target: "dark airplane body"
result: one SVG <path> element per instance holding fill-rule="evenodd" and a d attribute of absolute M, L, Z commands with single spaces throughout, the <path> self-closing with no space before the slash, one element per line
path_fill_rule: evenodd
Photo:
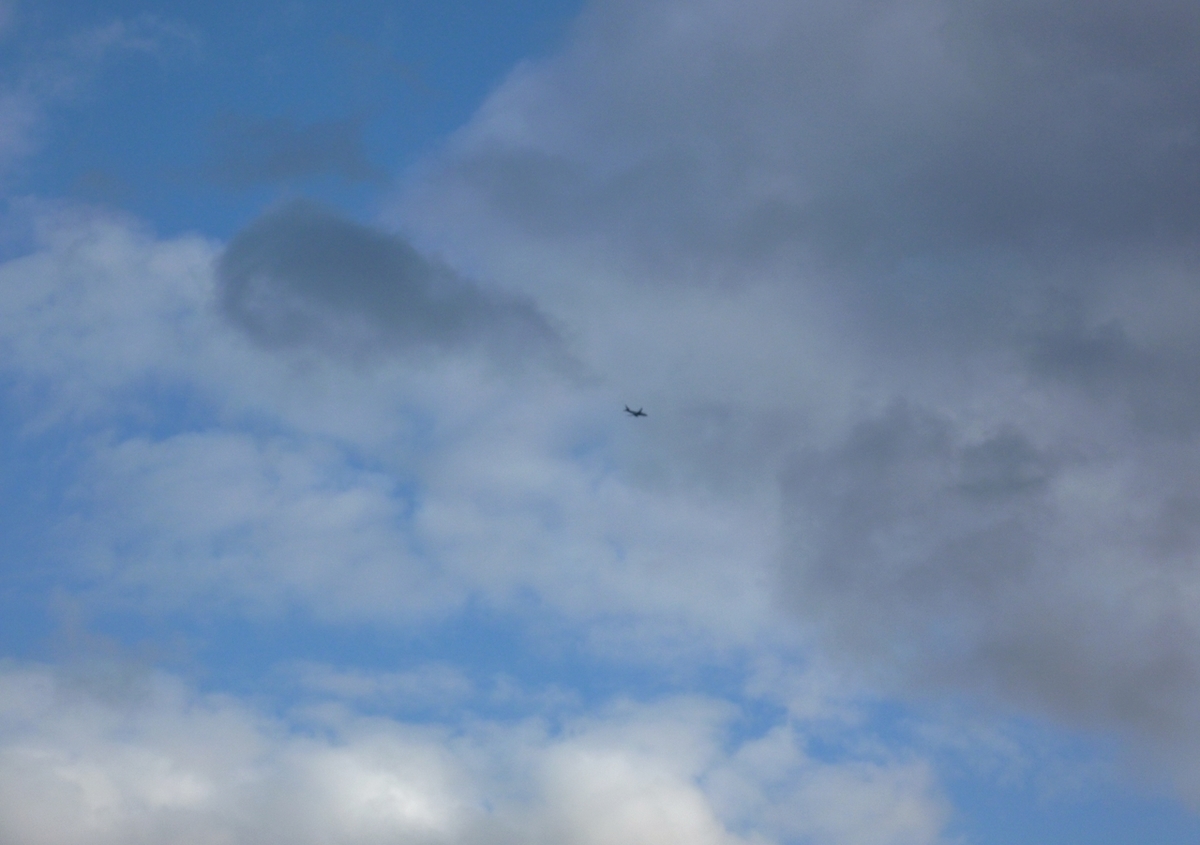
<path fill-rule="evenodd" d="M 634 417 L 644 417 L 649 416 L 640 408 L 635 411 L 631 409 L 627 404 L 624 409 L 626 413 Z"/>

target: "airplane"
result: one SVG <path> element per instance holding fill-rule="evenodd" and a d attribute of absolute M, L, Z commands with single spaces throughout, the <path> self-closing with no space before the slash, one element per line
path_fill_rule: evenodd
<path fill-rule="evenodd" d="M 627 413 L 634 417 L 643 417 L 648 416 L 640 407 L 637 411 L 631 410 L 627 404 L 624 409 L 626 413 Z"/>

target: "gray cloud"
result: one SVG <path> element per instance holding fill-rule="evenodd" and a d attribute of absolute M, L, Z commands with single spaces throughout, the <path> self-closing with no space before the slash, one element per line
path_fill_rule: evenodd
<path fill-rule="evenodd" d="M 661 393 L 685 403 L 693 361 L 713 362 L 684 330 L 696 310 L 722 307 L 713 287 L 767 290 L 757 332 L 714 321 L 703 343 L 720 348 L 733 419 L 792 420 L 743 462 L 754 473 L 790 448 L 781 485 L 787 534 L 781 566 L 787 605 L 829 645 L 911 690 L 964 688 L 1076 723 L 1113 726 L 1195 751 L 1200 741 L 1189 720 L 1200 705 L 1200 629 L 1193 607 L 1200 590 L 1200 507 L 1192 490 L 1200 458 L 1200 343 L 1200 12 L 1186 2 L 866 2 L 612 2 L 595 3 L 566 54 L 514 74 L 462 136 L 406 217 L 439 232 L 454 221 L 476 255 L 484 242 L 501 261 L 520 248 L 633 278 L 678 306 L 656 311 L 655 339 L 635 341 L 675 362 Z M 803 360 L 773 327 L 796 301 L 793 333 L 813 339 Z M 698 449 L 686 458 L 705 465 L 722 459 Z M 814 360 L 835 376 L 808 378 Z"/>
<path fill-rule="evenodd" d="M 525 229 L 556 237 L 592 237 L 599 228 L 645 258 L 676 262 L 681 253 L 741 261 L 798 250 L 818 256 L 868 299 L 919 309 L 932 297 L 952 300 L 958 317 L 981 321 L 981 287 L 999 285 L 1005 295 L 1021 294 L 1021 272 L 996 278 L 997 260 L 1026 262 L 1032 288 L 1072 270 L 1082 248 L 1161 249 L 1164 243 L 1191 242 L 1200 214 L 1195 198 L 1200 182 L 1200 64 L 1194 60 L 1200 22 L 1190 5 L 1162 0 L 1131 13 L 1127 3 L 957 4 L 925 2 L 819 3 L 791 9 L 774 2 L 757 2 L 754 22 L 734 20 L 725 4 L 717 4 L 669 39 L 646 36 L 667 31 L 678 3 L 597 3 L 577 49 L 534 80 L 520 78 L 495 102 L 535 122 L 542 136 L 485 121 L 452 175 Z M 601 52 L 612 60 L 602 68 L 588 63 Z M 924 298 L 922 305 L 894 301 L 899 296 Z M 922 273 L 902 275 L 919 261 Z"/>
<path fill-rule="evenodd" d="M 403 239 L 344 219 L 305 201 L 291 201 L 269 212 L 238 234 L 228 245 L 218 264 L 219 297 L 224 314 L 260 343 L 274 348 L 313 347 L 338 356 L 357 358 L 389 350 L 481 350 L 499 363 L 512 363 L 531 356 L 561 356 L 558 335 L 530 302 L 508 295 L 482 290 L 444 267 L 426 259 Z"/>
<path fill-rule="evenodd" d="M 1164 477 L 1161 467 L 1135 466 L 1126 469 L 1142 477 L 1109 501 L 1095 488 L 1098 459 L 1037 448 L 1022 432 L 1012 430 L 971 438 L 945 419 L 899 405 L 881 417 L 860 424 L 838 448 L 796 460 L 785 475 L 784 488 L 793 519 L 794 548 L 805 548 L 801 565 L 787 568 L 795 603 L 839 642 L 907 684 L 965 685 L 977 691 L 1003 691 L 1027 705 L 1097 725 L 1128 722 L 1163 737 L 1189 734 L 1194 702 L 1200 699 L 1200 635 L 1181 596 L 1195 590 L 1198 573 L 1187 561 L 1194 538 L 1179 535 L 1198 511 L 1184 479 Z M 1139 515 L 1127 513 L 1136 491 L 1153 498 Z M 1174 488 L 1146 490 L 1165 482 Z M 1083 502 L 1071 494 L 1083 489 Z"/>
<path fill-rule="evenodd" d="M 349 182 L 386 182 L 386 174 L 369 162 L 362 141 L 363 122 L 357 119 L 299 124 L 286 117 L 251 119 L 230 116 L 222 119 L 215 125 L 212 140 L 212 157 L 205 169 L 207 175 L 219 184 L 238 189 L 264 184 L 276 184 L 316 176 L 333 175 Z"/>
<path fill-rule="evenodd" d="M 1030 372 L 1079 391 L 1102 406 L 1113 406 L 1143 433 L 1186 439 L 1195 435 L 1200 428 L 1200 347 L 1195 342 L 1149 345 L 1136 342 L 1118 320 L 1094 327 L 1070 326 L 1035 337 L 1029 352 Z"/>

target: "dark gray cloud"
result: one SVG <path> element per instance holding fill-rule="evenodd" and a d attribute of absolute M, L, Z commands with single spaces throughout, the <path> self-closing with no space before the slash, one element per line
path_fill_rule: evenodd
<path fill-rule="evenodd" d="M 354 359 L 389 351 L 482 351 L 499 364 L 512 364 L 530 356 L 559 359 L 563 354 L 558 336 L 532 303 L 519 298 L 482 289 L 444 267 L 423 257 L 401 237 L 348 221 L 312 203 L 296 199 L 265 214 L 233 238 L 218 261 L 219 302 L 226 316 L 262 345 L 278 348 L 307 347 Z"/>
<path fill-rule="evenodd" d="M 348 182 L 387 182 L 386 174 L 368 160 L 363 144 L 363 121 L 356 119 L 299 124 L 284 116 L 252 119 L 228 116 L 217 122 L 212 133 L 210 162 L 205 167 L 206 176 L 220 184 L 237 190 L 264 184 L 278 184 L 316 176 L 335 176 Z"/>
<path fill-rule="evenodd" d="M 1169 437 L 1185 442 L 1200 431 L 1200 338 L 1176 344 L 1162 343 L 1151 345 L 1135 341 L 1116 319 L 1094 328 L 1075 326 L 1036 336 L 1029 351 L 1029 362 L 1032 373 L 1079 392 L 1103 408 L 1113 408 L 1144 434 Z"/>
<path fill-rule="evenodd" d="M 1136 7 L 1115 0 L 1097 7 L 1068 0 L 1046 3 L 822 2 L 799 5 L 760 0 L 747 20 L 736 19 L 732 4 L 709 4 L 701 15 L 672 0 L 643 4 L 597 3 L 572 50 L 534 77 L 520 77 L 484 114 L 508 114 L 510 122 L 482 120 L 429 190 L 489 210 L 496 238 L 587 244 L 660 280 L 753 279 L 762 267 L 796 266 L 795 280 L 851 314 L 865 345 L 882 356 L 924 353 L 927 361 L 1020 349 L 1034 373 L 1046 374 L 1046 349 L 1030 336 L 1062 333 L 1056 312 L 1063 297 L 1077 301 L 1082 331 L 1108 324 L 1127 332 L 1122 313 L 1106 313 L 1105 295 L 1132 289 L 1165 253 L 1177 256 L 1179 272 L 1196 277 L 1200 266 L 1200 17 L 1192 4 L 1163 0 Z M 1180 408 L 1138 414 L 1164 426 Z M 1109 392 L 1141 405 L 1147 397 L 1141 388 Z M 1160 348 L 1154 366 L 1178 359 Z"/>
<path fill-rule="evenodd" d="M 1200 220 L 1200 17 L 1191 4 L 1162 0 L 1133 8 L 1127 3 L 1051 3 L 823 2 L 789 8 L 765 0 L 755 4 L 755 22 L 733 20 L 727 4 L 714 4 L 685 31 L 670 29 L 683 4 L 598 3 L 579 44 L 537 91 L 514 103 L 546 133 L 535 143 L 503 136 L 473 146 L 452 174 L 526 230 L 552 237 L 615 238 L 650 261 L 677 262 L 680 256 L 749 260 L 798 251 L 821 258 L 866 300 L 920 311 L 937 299 L 963 320 L 995 322 L 1013 315 L 980 306 L 1025 293 L 1078 268 L 1079 250 L 1152 249 L 1194 243 Z M 998 261 L 1023 262 L 1018 271 L 997 278 Z M 600 53 L 612 60 L 602 68 L 587 63 Z M 981 287 L 1003 288 L 983 302 Z M 1058 283 L 1086 286 L 1086 275 Z"/>
<path fill-rule="evenodd" d="M 1196 467 L 1194 457 L 1168 488 L 1152 489 L 1170 478 L 1160 467 L 1125 465 L 1127 490 L 1111 501 L 1113 478 L 1096 473 L 1098 458 L 1037 447 L 1014 428 L 970 438 L 947 419 L 900 404 L 880 417 L 860 423 L 838 447 L 795 460 L 783 481 L 798 557 L 785 573 L 797 607 L 840 646 L 864 657 L 885 676 L 904 685 L 964 686 L 986 694 L 997 692 L 1042 711 L 1096 725 L 1131 724 L 1160 737 L 1191 735 L 1193 706 L 1200 698 L 1200 635 L 1182 593 L 1195 589 L 1196 571 L 1192 563 L 1198 500 L 1185 480 Z M 1126 509 L 1139 493 L 1146 497 L 1138 515 Z M 1069 492 L 1075 485 L 1085 493 L 1081 501 Z"/>

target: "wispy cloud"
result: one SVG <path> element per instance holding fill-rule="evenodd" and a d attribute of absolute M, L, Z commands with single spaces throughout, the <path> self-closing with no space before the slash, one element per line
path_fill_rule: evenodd
<path fill-rule="evenodd" d="M 250 119 L 229 116 L 217 121 L 213 130 L 211 159 L 204 169 L 205 175 L 219 184 L 236 189 L 293 182 L 316 176 L 334 176 L 348 182 L 384 183 L 388 179 L 383 171 L 370 163 L 363 145 L 363 121 L 359 119 L 324 121 L 302 124 L 285 117 Z"/>
<path fill-rule="evenodd" d="M 56 105 L 71 99 L 96 78 L 105 62 L 115 54 L 134 52 L 163 57 L 170 50 L 177 55 L 181 49 L 196 49 L 196 35 L 187 28 L 152 15 L 145 15 L 127 19 L 119 19 L 105 25 L 77 32 L 65 37 L 26 47 L 25 56 L 9 68 L 9 77 L 0 81 L 0 180 L 6 179 L 17 164 L 40 148 L 47 111 Z M 0 5 L 0 36 L 8 26 L 20 26 L 15 4 Z"/>

